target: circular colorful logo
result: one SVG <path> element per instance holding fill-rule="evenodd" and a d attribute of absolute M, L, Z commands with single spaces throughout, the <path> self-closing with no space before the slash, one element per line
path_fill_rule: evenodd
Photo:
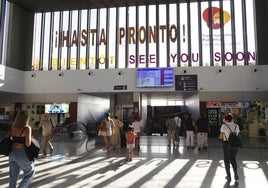
<path fill-rule="evenodd" d="M 219 29 L 221 27 L 220 20 L 220 9 L 216 7 L 210 7 L 212 8 L 208 8 L 203 11 L 203 18 L 209 28 L 212 27 L 212 29 Z M 230 14 L 228 12 L 223 10 L 223 22 L 222 26 L 230 21 Z M 212 23 L 210 25 L 209 22 L 209 10 L 211 10 L 212 18 L 211 18 Z"/>

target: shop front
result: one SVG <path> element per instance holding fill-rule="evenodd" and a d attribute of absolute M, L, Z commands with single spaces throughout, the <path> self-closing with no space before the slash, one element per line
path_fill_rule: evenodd
<path fill-rule="evenodd" d="M 268 102 L 254 101 L 249 102 L 206 102 L 206 109 L 208 121 L 210 129 L 209 135 L 212 137 L 216 137 L 219 135 L 220 127 L 222 123 L 225 114 L 231 112 L 234 116 L 234 120 L 239 126 L 241 135 L 251 137 L 260 137 L 268 135 L 268 124 L 267 126 L 268 118 Z"/>

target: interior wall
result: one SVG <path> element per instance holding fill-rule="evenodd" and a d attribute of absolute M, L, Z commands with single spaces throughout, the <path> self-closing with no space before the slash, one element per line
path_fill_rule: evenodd
<path fill-rule="evenodd" d="M 2 93 L 4 94 L 0 94 L 0 104 L 6 104 L 6 105 L 10 104 L 14 104 L 15 102 L 28 103 L 50 103 L 57 102 L 55 103 L 66 102 L 77 102 L 78 98 L 78 94 L 76 93 L 69 93 L 71 94 L 65 93 L 51 93 L 33 94 L 25 94 L 7 93 Z"/>
<path fill-rule="evenodd" d="M 32 58 L 33 27 L 34 21 L 34 13 L 29 11 L 27 11 L 22 8 L 14 3 L 10 3 L 10 12 L 8 33 L 7 52 L 6 60 L 7 66 L 21 70 L 31 70 L 32 64 L 31 66 Z"/>
<path fill-rule="evenodd" d="M 256 28 L 257 36 L 256 34 L 257 40 L 257 51 L 258 57 L 257 61 L 258 65 L 266 65 L 268 64 L 267 60 L 268 58 L 268 54 L 266 49 L 268 49 L 268 35 L 267 37 L 268 27 L 268 5 L 267 1 L 261 1 L 255 0 L 255 8 L 256 24 Z"/>
<path fill-rule="evenodd" d="M 197 94 L 195 94 L 190 97 L 186 99 L 185 98 L 185 103 L 186 111 L 192 113 L 193 115 L 193 119 L 196 120 L 197 120 L 198 116 L 199 118 L 200 112 L 200 104 L 199 95 Z"/>
<path fill-rule="evenodd" d="M 77 111 L 77 121 L 82 122 L 86 124 L 91 123 L 95 123 L 101 121 L 102 118 L 104 117 L 105 113 L 109 111 L 110 107 L 110 98 L 92 96 L 90 95 L 80 94 L 78 98 Z"/>

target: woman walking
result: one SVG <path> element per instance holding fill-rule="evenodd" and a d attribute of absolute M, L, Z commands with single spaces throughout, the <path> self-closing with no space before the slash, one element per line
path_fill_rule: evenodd
<path fill-rule="evenodd" d="M 106 113 L 104 118 L 103 121 L 102 121 L 100 126 L 104 128 L 101 128 L 101 133 L 100 133 L 104 140 L 106 151 L 107 154 L 111 153 L 110 152 L 111 142 L 112 128 L 114 127 L 114 123 L 112 119 L 110 118 L 110 114 L 108 113 Z"/>
<path fill-rule="evenodd" d="M 13 139 L 13 146 L 9 155 L 9 161 L 10 167 L 9 176 L 10 174 L 9 183 L 9 188 L 16 188 L 17 181 L 21 170 L 24 172 L 23 178 L 19 185 L 19 187 L 24 188 L 28 188 L 35 174 L 35 167 L 33 161 L 29 160 L 28 156 L 27 158 L 26 147 L 30 147 L 31 143 L 31 136 L 32 132 L 31 128 L 28 124 L 28 115 L 27 111 L 20 111 L 17 115 L 10 131 L 9 131 L 7 136 L 12 139 Z"/>

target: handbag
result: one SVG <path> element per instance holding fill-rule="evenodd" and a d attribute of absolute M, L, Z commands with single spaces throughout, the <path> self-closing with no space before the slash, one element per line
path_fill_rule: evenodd
<path fill-rule="evenodd" d="M 38 141 L 36 139 L 32 137 L 31 140 L 31 145 L 28 147 L 26 147 L 26 152 L 27 156 L 30 161 L 34 161 L 34 158 L 38 158 L 40 149 L 40 145 Z M 20 135 L 22 135 L 22 134 L 25 129 L 24 127 L 23 130 L 22 130 Z"/>
<path fill-rule="evenodd" d="M 6 137 L 2 139 L 0 143 L 0 155 L 10 156 L 9 155 L 9 154 L 12 148 L 13 144 L 13 140 L 7 137 Z"/>
<path fill-rule="evenodd" d="M 100 126 L 99 130 L 102 131 L 106 131 L 107 130 L 106 127 L 106 123 L 104 122 L 103 121 L 100 125 Z"/>
<path fill-rule="evenodd" d="M 28 147 L 26 147 L 27 157 L 28 155 L 29 160 L 34 161 L 34 158 L 38 158 L 39 157 L 40 145 L 38 141 L 34 138 L 31 138 L 31 145 Z"/>

